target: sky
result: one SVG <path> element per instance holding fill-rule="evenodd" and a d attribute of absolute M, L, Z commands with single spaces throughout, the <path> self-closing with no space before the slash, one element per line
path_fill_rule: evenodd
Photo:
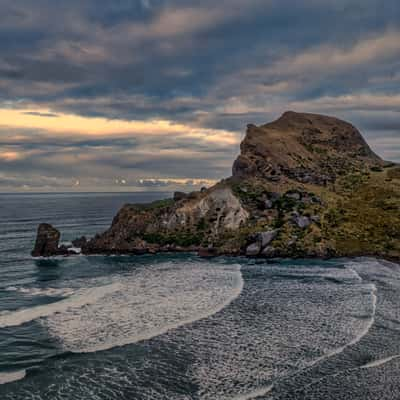
<path fill-rule="evenodd" d="M 0 192 L 15 192 L 193 190 L 230 175 L 232 163 L 237 154 L 248 123 L 261 124 L 274 120 L 287 110 L 328 114 L 348 120 L 358 127 L 374 150 L 385 159 L 400 162 L 400 2 L 396 0 L 124 0 L 103 1 L 89 0 L 0 0 Z"/>

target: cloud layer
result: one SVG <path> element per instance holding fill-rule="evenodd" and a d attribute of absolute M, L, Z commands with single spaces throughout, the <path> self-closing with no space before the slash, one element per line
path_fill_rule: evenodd
<path fill-rule="evenodd" d="M 400 5 L 398 1 L 314 0 L 229 0 L 196 2 L 191 0 L 120 0 L 100 3 L 96 1 L 2 0 L 0 9 L 0 190 L 151 190 L 198 187 L 228 175 L 246 124 L 267 122 L 288 109 L 331 114 L 350 120 L 360 128 L 375 150 L 388 159 L 400 162 Z"/>

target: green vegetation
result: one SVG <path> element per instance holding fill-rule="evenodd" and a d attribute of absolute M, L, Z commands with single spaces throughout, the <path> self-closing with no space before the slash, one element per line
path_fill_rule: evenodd
<path fill-rule="evenodd" d="M 163 200 L 158 200 L 151 203 L 141 204 L 135 204 L 134 206 L 138 209 L 144 211 L 148 211 L 166 208 L 171 206 L 175 203 L 173 199 L 161 199 Z"/>
<path fill-rule="evenodd" d="M 250 181 L 246 183 L 243 182 L 239 183 L 233 183 L 231 186 L 233 192 L 241 201 L 245 206 L 254 207 L 260 207 L 263 201 L 265 201 L 268 197 L 268 192 L 265 187 L 261 184 L 254 182 Z"/>
<path fill-rule="evenodd" d="M 354 181 L 354 176 L 348 177 L 342 182 L 345 194 L 340 201 L 329 200 L 329 207 L 323 217 L 323 236 L 334 240 L 338 255 L 354 255 L 367 254 L 394 257 L 400 256 L 400 232 L 398 228 L 400 224 L 400 184 L 387 183 L 384 171 L 376 174 L 368 180 L 357 180 L 355 188 L 348 192 L 347 179 Z"/>
<path fill-rule="evenodd" d="M 143 237 L 144 240 L 149 243 L 163 245 L 170 245 L 172 244 L 183 247 L 188 247 L 194 245 L 198 246 L 202 244 L 204 237 L 201 233 L 183 232 L 177 232 L 175 233 L 169 233 L 161 234 L 163 233 L 144 234 Z"/>
<path fill-rule="evenodd" d="M 388 178 L 392 179 L 396 179 L 400 180 L 400 167 L 395 167 L 388 170 L 387 173 Z"/>

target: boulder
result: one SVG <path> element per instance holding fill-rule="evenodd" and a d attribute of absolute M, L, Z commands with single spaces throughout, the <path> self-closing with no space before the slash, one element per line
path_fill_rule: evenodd
<path fill-rule="evenodd" d="M 69 254 L 68 250 L 64 245 L 61 249 L 59 246 L 60 236 L 60 232 L 50 224 L 42 223 L 38 227 L 35 245 L 33 250 L 30 254 L 34 257 L 47 257 L 57 255 Z"/>
<path fill-rule="evenodd" d="M 267 246 L 262 252 L 262 256 L 267 257 L 273 257 L 277 255 L 276 249 L 272 246 Z"/>
<path fill-rule="evenodd" d="M 268 231 L 259 233 L 259 239 L 261 243 L 261 247 L 264 248 L 270 244 L 276 237 L 278 233 L 278 230 L 270 230 L 272 231 Z"/>
<path fill-rule="evenodd" d="M 261 248 L 261 244 L 258 242 L 257 242 L 249 245 L 246 249 L 246 255 L 249 256 L 256 256 L 260 254 Z"/>
<path fill-rule="evenodd" d="M 311 219 L 309 217 L 303 216 L 298 216 L 300 217 L 295 217 L 294 220 L 295 223 L 299 228 L 304 229 L 308 227 L 311 223 Z"/>
<path fill-rule="evenodd" d="M 298 201 L 300 201 L 302 197 L 301 193 L 297 191 L 290 191 L 285 194 L 285 197 Z"/>
<path fill-rule="evenodd" d="M 273 208 L 273 204 L 272 200 L 269 200 L 269 199 L 264 202 L 265 209 L 269 209 Z"/>

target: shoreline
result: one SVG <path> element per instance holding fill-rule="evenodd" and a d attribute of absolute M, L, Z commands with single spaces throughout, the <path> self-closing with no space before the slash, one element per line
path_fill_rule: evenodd
<path fill-rule="evenodd" d="M 348 255 L 344 254 L 340 254 L 328 256 L 323 256 L 300 254 L 296 255 L 286 254 L 288 255 L 281 254 L 278 256 L 265 256 L 261 255 L 255 256 L 249 256 L 243 253 L 239 254 L 231 253 L 201 253 L 200 251 L 205 249 L 182 248 L 184 249 L 167 250 L 163 251 L 115 251 L 93 252 L 86 253 L 82 252 L 78 253 L 71 253 L 62 255 L 58 254 L 49 256 L 31 257 L 32 259 L 39 260 L 46 260 L 56 258 L 60 259 L 79 256 L 102 256 L 106 257 L 125 256 L 129 257 L 142 256 L 170 255 L 187 254 L 195 255 L 203 259 L 211 259 L 221 257 L 241 258 L 249 260 L 283 260 L 287 259 L 300 260 L 319 260 L 324 261 L 347 258 L 351 260 L 361 258 L 371 258 L 381 260 L 400 265 L 400 257 L 395 257 L 386 255 L 370 253 L 364 253 Z"/>

